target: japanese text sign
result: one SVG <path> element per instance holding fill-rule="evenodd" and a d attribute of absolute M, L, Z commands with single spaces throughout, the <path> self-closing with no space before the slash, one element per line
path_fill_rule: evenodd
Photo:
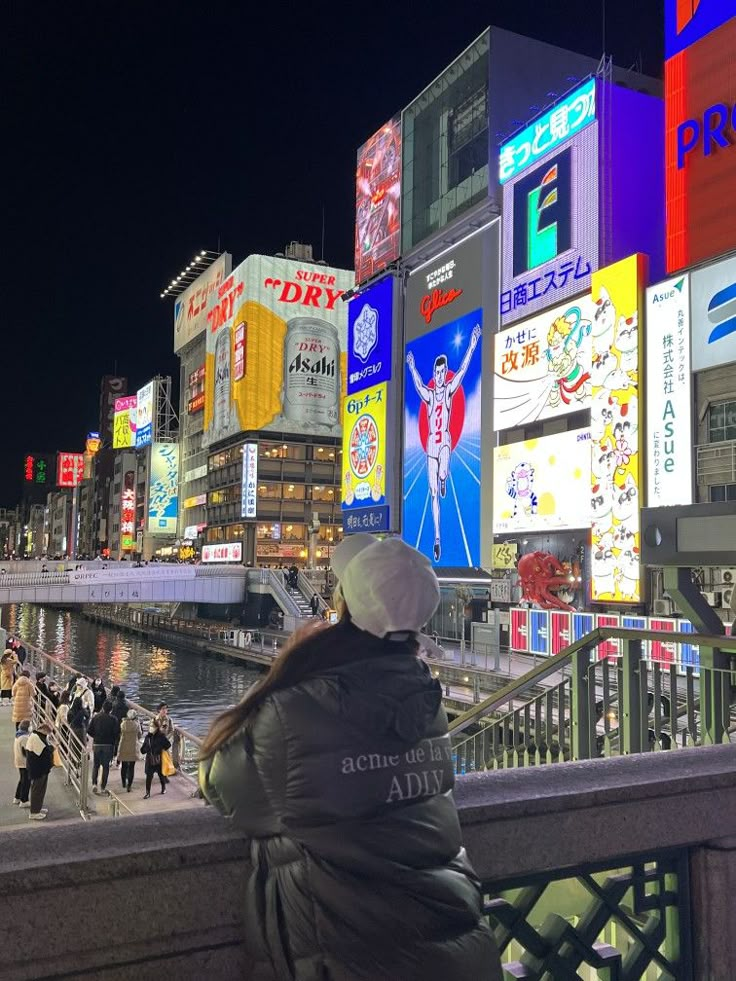
<path fill-rule="evenodd" d="M 386 411 L 387 387 L 385 383 L 346 397 L 343 403 L 342 508 L 344 512 L 386 503 Z"/>
<path fill-rule="evenodd" d="M 113 448 L 118 449 L 135 447 L 137 412 L 137 396 L 126 396 L 116 399 L 113 427 Z"/>
<path fill-rule="evenodd" d="M 258 443 L 246 443 L 243 448 L 243 461 L 241 487 L 241 516 L 246 519 L 255 519 L 257 510 L 258 455 Z"/>
<path fill-rule="evenodd" d="M 72 488 L 78 486 L 84 475 L 84 457 L 83 453 L 59 452 L 57 455 L 57 485 L 62 488 Z"/>
<path fill-rule="evenodd" d="M 179 505 L 179 445 L 175 443 L 154 443 L 151 450 L 150 481 L 148 508 L 148 531 L 153 534 L 176 534 Z"/>
<path fill-rule="evenodd" d="M 347 391 L 349 395 L 382 382 L 389 381 L 391 377 L 393 301 L 394 280 L 388 276 L 351 300 L 348 309 L 348 374 Z"/>

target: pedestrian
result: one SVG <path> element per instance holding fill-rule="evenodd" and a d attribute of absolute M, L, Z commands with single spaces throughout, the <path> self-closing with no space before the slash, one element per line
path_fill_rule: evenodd
<path fill-rule="evenodd" d="M 317 616 L 319 611 L 319 598 L 315 592 L 311 598 L 310 603 L 311 611 L 313 616 Z"/>
<path fill-rule="evenodd" d="M 173 747 L 178 750 L 175 728 L 172 720 L 168 713 L 168 705 L 164 702 L 160 702 L 157 708 L 156 720 L 158 721 L 160 730 Z M 163 754 L 162 767 L 162 772 L 166 783 L 169 783 L 169 773 L 175 770 L 174 762 L 170 753 L 166 752 Z"/>
<path fill-rule="evenodd" d="M 35 697 L 39 710 L 45 707 L 46 700 L 49 698 L 49 689 L 47 676 L 45 672 L 37 672 L 35 679 Z"/>
<path fill-rule="evenodd" d="M 24 646 L 20 642 L 16 641 L 14 649 L 19 661 L 19 663 L 22 667 L 24 665 L 27 658 L 27 652 Z"/>
<path fill-rule="evenodd" d="M 61 690 L 55 681 L 49 681 L 47 686 L 48 688 L 48 697 L 50 702 L 53 707 L 54 712 L 58 709 L 61 699 Z"/>
<path fill-rule="evenodd" d="M 73 696 L 75 699 L 79 697 L 88 714 L 88 719 L 90 719 L 94 713 L 94 696 L 89 686 L 89 682 L 84 676 L 80 676 L 74 689 Z"/>
<path fill-rule="evenodd" d="M 30 677 L 30 671 L 27 669 L 23 669 L 14 684 L 12 690 L 12 696 L 13 700 L 12 709 L 12 722 L 19 723 L 24 720 L 31 718 L 33 706 L 33 700 L 35 691 L 35 687 Z"/>
<path fill-rule="evenodd" d="M 77 749 L 75 754 L 84 750 L 87 740 L 87 729 L 90 722 L 90 715 L 81 697 L 76 697 L 71 703 L 67 717 L 67 723 L 70 730 L 74 734 L 81 744 L 82 750 Z"/>
<path fill-rule="evenodd" d="M 66 687 L 66 689 L 71 695 L 76 687 L 78 681 L 81 675 L 75 673 L 71 675 Z"/>
<path fill-rule="evenodd" d="M 106 794 L 110 765 L 117 747 L 120 733 L 120 725 L 118 721 L 111 713 L 112 705 L 108 699 L 103 705 L 101 711 L 93 717 L 86 733 L 93 738 L 93 757 L 92 790 L 95 794 L 101 793 Z M 98 792 L 97 782 L 100 767 L 102 771 L 100 787 Z"/>
<path fill-rule="evenodd" d="M 166 793 L 166 780 L 162 771 L 162 753 L 171 748 L 171 744 L 161 731 L 159 721 L 155 716 L 150 722 L 149 729 L 141 747 L 141 751 L 145 757 L 146 791 L 143 799 L 150 799 L 150 792 L 154 775 L 158 774 L 161 786 L 161 794 Z"/>
<path fill-rule="evenodd" d="M 440 588 L 429 560 L 396 537 L 369 545 L 345 566 L 340 583 L 339 622 L 333 626 L 314 625 L 294 636 L 275 660 L 266 678 L 215 721 L 203 745 L 199 781 L 205 797 L 228 817 L 233 828 L 250 838 L 249 901 L 245 908 L 245 948 L 254 964 L 252 976 L 265 981 L 294 977 L 293 965 L 308 965 L 309 976 L 371 981 L 377 978 L 502 981 L 500 959 L 484 915 L 480 886 L 462 846 L 461 829 L 452 796 L 454 769 L 441 688 L 419 655 L 419 633 L 439 605 Z"/>
<path fill-rule="evenodd" d="M 108 697 L 111 702 L 112 702 L 114 707 L 120 689 L 118 685 L 113 685 L 110 690 Z"/>
<path fill-rule="evenodd" d="M 48 781 L 48 775 L 53 767 L 53 747 L 49 742 L 51 727 L 45 723 L 32 732 L 27 741 L 25 746 L 28 775 L 30 779 L 30 820 L 44 820 L 47 816 L 47 809 L 43 807 Z"/>
<path fill-rule="evenodd" d="M 17 656 L 13 650 L 8 648 L 4 652 L 0 660 L 0 703 L 9 705 L 12 697 L 12 690 L 15 679 L 15 672 L 18 661 Z"/>
<path fill-rule="evenodd" d="M 29 807 L 30 780 L 27 768 L 25 748 L 29 736 L 31 723 L 29 719 L 24 719 L 18 725 L 14 745 L 14 763 L 19 775 L 13 803 L 22 807 Z"/>
<path fill-rule="evenodd" d="M 118 688 L 114 699 L 111 697 L 110 701 L 112 702 L 112 714 L 120 723 L 126 717 L 130 707 L 129 706 L 126 700 L 125 691 L 119 688 Z"/>
<path fill-rule="evenodd" d="M 94 699 L 94 710 L 96 713 L 100 711 L 107 698 L 106 691 L 102 679 L 98 676 L 92 681 L 91 689 Z"/>
<path fill-rule="evenodd" d="M 120 735 L 117 752 L 118 761 L 121 765 L 121 779 L 123 787 L 130 793 L 134 777 L 136 762 L 138 758 L 138 741 L 140 733 L 137 711 L 130 709 L 120 725 Z"/>

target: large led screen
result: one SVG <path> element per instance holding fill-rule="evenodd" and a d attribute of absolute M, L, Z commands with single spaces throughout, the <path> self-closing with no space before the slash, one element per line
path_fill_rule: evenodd
<path fill-rule="evenodd" d="M 593 275 L 592 296 L 597 309 L 593 330 L 593 351 L 590 467 L 592 519 L 591 600 L 638 603 L 641 599 L 640 534 L 641 483 L 639 372 L 640 360 L 640 322 L 647 269 L 646 256 L 634 255 L 599 271 Z"/>
<path fill-rule="evenodd" d="M 517 171 L 503 186 L 503 226 L 502 281 L 500 311 L 503 324 L 510 324 L 582 292 L 589 287 L 591 272 L 597 268 L 599 251 L 598 152 L 598 122 L 593 121 L 540 157 L 533 167 Z"/>
<path fill-rule="evenodd" d="M 348 365 L 347 394 L 353 393 L 391 379 L 392 371 L 392 350 L 394 299 L 394 278 L 387 276 L 352 299 L 348 306 Z"/>
<path fill-rule="evenodd" d="M 386 506 L 386 463 L 387 441 L 386 422 L 387 400 L 387 385 L 384 383 L 346 397 L 343 408 L 342 498 L 343 521 L 347 531 L 362 530 L 362 522 L 359 530 L 350 519 L 350 515 L 367 508 L 374 512 L 373 526 L 368 513 L 369 527 L 378 530 L 376 523 L 387 526 L 388 516 L 383 514 Z"/>
<path fill-rule="evenodd" d="M 399 257 L 400 249 L 401 149 L 401 121 L 398 115 L 382 127 L 358 150 L 356 176 L 355 276 L 355 282 L 360 283 L 378 272 Z"/>
<path fill-rule="evenodd" d="M 646 295 L 646 375 L 647 439 L 647 503 L 650 507 L 692 504 L 692 427 L 690 346 L 691 342 L 689 278 L 681 276 L 648 289 Z"/>
<path fill-rule="evenodd" d="M 437 565 L 463 567 L 478 566 L 480 547 L 480 477 L 482 309 L 478 309 L 416 338 L 406 345 L 403 491 L 404 507 L 403 537 Z"/>
<path fill-rule="evenodd" d="M 148 503 L 148 531 L 153 534 L 176 534 L 179 508 L 179 444 L 153 443 L 151 451 L 150 480 Z"/>
<path fill-rule="evenodd" d="M 589 527 L 591 514 L 589 481 L 590 445 L 590 431 L 582 429 L 497 447 L 494 451 L 493 503 L 493 534 L 508 534 Z"/>
<path fill-rule="evenodd" d="M 591 400 L 592 332 L 595 310 L 589 295 L 580 297 L 499 332 L 494 338 L 494 430 L 498 431 L 528 425 L 540 420 L 556 417 L 588 408 Z"/>

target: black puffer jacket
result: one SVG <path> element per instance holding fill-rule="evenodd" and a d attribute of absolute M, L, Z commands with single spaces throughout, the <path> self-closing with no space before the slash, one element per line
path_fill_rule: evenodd
<path fill-rule="evenodd" d="M 339 625 L 330 632 L 345 645 L 343 661 L 267 698 L 246 726 L 200 768 L 203 794 L 251 838 L 252 872 L 247 886 L 244 941 L 254 961 L 251 981 L 493 981 L 501 978 L 498 954 L 482 915 L 480 892 L 462 846 L 458 817 L 450 792 L 455 780 L 440 687 L 423 663 L 403 644 L 380 641 L 348 625 Z"/>

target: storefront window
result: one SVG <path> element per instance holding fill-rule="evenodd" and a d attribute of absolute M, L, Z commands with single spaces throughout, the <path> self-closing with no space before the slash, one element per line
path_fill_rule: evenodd
<path fill-rule="evenodd" d="M 711 443 L 729 440 L 736 440 L 736 399 L 712 404 L 709 409 L 709 439 Z"/>

